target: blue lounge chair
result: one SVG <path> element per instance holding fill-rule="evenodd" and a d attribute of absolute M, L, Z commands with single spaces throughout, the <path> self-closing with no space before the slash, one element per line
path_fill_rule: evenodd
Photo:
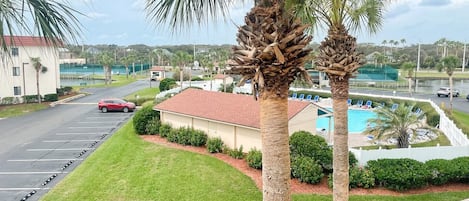
<path fill-rule="evenodd" d="M 299 100 L 303 100 L 305 95 L 304 94 L 300 94 L 298 98 Z"/>
<path fill-rule="evenodd" d="M 312 95 L 308 95 L 306 98 L 306 101 L 311 101 L 312 99 Z"/>
<path fill-rule="evenodd" d="M 418 108 L 413 112 L 417 115 L 418 115 L 422 112 L 420 108 Z"/>
<path fill-rule="evenodd" d="M 363 100 L 358 100 L 357 105 L 359 108 L 363 105 Z"/>
<path fill-rule="evenodd" d="M 347 105 L 350 106 L 352 105 L 352 99 L 347 99 Z"/>
<path fill-rule="evenodd" d="M 292 99 L 296 99 L 297 97 L 297 93 L 293 93 L 291 97 Z"/>
<path fill-rule="evenodd" d="M 372 101 L 370 100 L 368 100 L 365 105 L 365 106 L 367 109 L 372 108 Z"/>
<path fill-rule="evenodd" d="M 391 111 L 394 111 L 398 108 L 398 104 L 394 103 L 391 108 Z"/>
<path fill-rule="evenodd" d="M 313 101 L 315 102 L 319 102 L 320 97 L 317 95 L 315 96 Z"/>

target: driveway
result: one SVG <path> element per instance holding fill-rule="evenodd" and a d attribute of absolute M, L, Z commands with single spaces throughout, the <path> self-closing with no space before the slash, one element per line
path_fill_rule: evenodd
<path fill-rule="evenodd" d="M 38 200 L 79 164 L 121 126 L 130 119 L 133 113 L 120 113 L 116 112 L 102 113 L 97 110 L 97 101 L 102 98 L 109 97 L 121 97 L 148 86 L 148 81 L 138 81 L 129 85 L 116 88 L 107 88 L 85 89 L 92 94 L 71 102 L 19 117 L 0 120 L 0 200 L 4 201 L 17 200 Z"/>

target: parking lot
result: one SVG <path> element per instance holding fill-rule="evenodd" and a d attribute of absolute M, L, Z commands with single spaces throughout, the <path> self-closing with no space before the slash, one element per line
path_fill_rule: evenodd
<path fill-rule="evenodd" d="M 74 105 L 61 105 L 58 107 L 80 107 L 82 111 L 85 107 L 87 111 L 76 118 L 66 122 L 49 131 L 45 134 L 33 140 L 18 146 L 0 156 L 0 200 L 4 201 L 15 200 L 38 200 L 70 172 L 75 168 L 134 114 L 116 112 L 102 113 L 96 109 L 96 103 L 79 103 Z M 13 132 L 8 135 L 14 135 Z"/>

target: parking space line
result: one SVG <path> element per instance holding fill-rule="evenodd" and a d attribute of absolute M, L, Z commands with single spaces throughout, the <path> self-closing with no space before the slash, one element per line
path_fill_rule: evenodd
<path fill-rule="evenodd" d="M 50 188 L 0 188 L 0 191 L 23 191 L 38 190 L 50 190 Z"/>
<path fill-rule="evenodd" d="M 106 133 L 101 133 L 91 132 L 89 133 L 56 133 L 56 135 L 99 135 L 108 134 Z"/>
<path fill-rule="evenodd" d="M 66 174 L 69 172 L 0 172 L 0 175 L 24 175 L 41 174 Z"/>
<path fill-rule="evenodd" d="M 74 151 L 89 150 L 94 150 L 94 148 L 65 148 L 61 149 L 28 149 L 25 151 L 32 151 L 30 152 L 37 151 Z"/>
<path fill-rule="evenodd" d="M 98 142 L 102 140 L 99 139 L 95 139 L 97 140 L 45 140 L 41 142 L 50 143 L 55 143 L 70 142 L 93 142 L 98 141 Z"/>
<path fill-rule="evenodd" d="M 70 159 L 16 159 L 6 160 L 9 162 L 44 162 L 61 161 L 82 161 L 83 159 L 76 158 L 72 158 Z"/>

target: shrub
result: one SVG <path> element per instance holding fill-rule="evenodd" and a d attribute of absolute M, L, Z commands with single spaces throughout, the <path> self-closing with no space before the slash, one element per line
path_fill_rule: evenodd
<path fill-rule="evenodd" d="M 350 167 L 352 167 L 357 166 L 355 165 L 359 162 L 358 161 L 353 153 L 354 152 L 349 151 L 349 163 Z"/>
<path fill-rule="evenodd" d="M 206 146 L 207 146 L 207 151 L 208 149 L 209 153 L 221 153 L 223 150 L 223 142 L 220 137 L 215 137 L 217 138 L 212 138 L 208 139 Z"/>
<path fill-rule="evenodd" d="M 37 95 L 26 95 L 24 96 L 23 97 L 23 101 L 26 103 L 36 103 L 38 102 Z"/>
<path fill-rule="evenodd" d="M 151 105 L 147 106 L 146 106 L 136 112 L 133 118 L 133 122 L 134 128 L 137 134 L 146 134 L 146 125 L 155 118 L 159 120 L 159 112 L 155 111 Z"/>
<path fill-rule="evenodd" d="M 368 189 L 369 188 L 373 188 L 375 184 L 375 180 L 374 176 L 372 172 L 366 169 L 354 166 L 349 169 L 349 173 L 350 177 L 349 186 L 351 188 L 364 188 Z"/>
<path fill-rule="evenodd" d="M 177 143 L 178 141 L 178 137 L 179 129 L 170 129 L 172 130 L 168 133 L 167 138 L 168 141 L 171 142 Z"/>
<path fill-rule="evenodd" d="M 193 81 L 203 81 L 205 80 L 199 77 L 194 77 L 190 80 Z"/>
<path fill-rule="evenodd" d="M 242 152 L 243 148 L 243 147 L 242 145 L 238 148 L 240 149 L 227 149 L 228 155 L 233 158 L 237 159 L 241 159 L 244 157 L 243 150 Z"/>
<path fill-rule="evenodd" d="M 172 129 L 171 125 L 167 124 L 161 124 L 160 129 L 159 127 L 159 132 L 160 136 L 166 138 L 168 136 Z"/>
<path fill-rule="evenodd" d="M 159 86 L 160 91 L 165 91 L 171 89 L 175 84 L 176 86 L 176 82 L 175 79 L 170 78 L 166 78 L 162 80 L 161 79 Z"/>
<path fill-rule="evenodd" d="M 455 174 L 457 181 L 465 183 L 469 183 L 469 157 L 467 156 L 465 157 L 459 157 L 451 160 L 451 163 L 454 169 Z"/>
<path fill-rule="evenodd" d="M 191 132 L 190 141 L 190 145 L 195 146 L 202 146 L 206 144 L 207 140 L 207 134 L 204 132 L 200 130 L 196 130 L 192 129 Z"/>
<path fill-rule="evenodd" d="M 250 168 L 251 167 L 257 169 L 262 169 L 262 153 L 261 151 L 254 148 L 249 151 L 246 156 L 246 161 Z"/>
<path fill-rule="evenodd" d="M 332 170 L 332 149 L 328 145 L 324 138 L 316 135 L 312 135 L 311 133 L 304 131 L 298 131 L 293 133 L 290 139 L 290 145 L 291 157 L 300 156 L 305 156 L 316 159 L 318 162 L 325 170 L 330 171 Z"/>
<path fill-rule="evenodd" d="M 159 134 L 159 130 L 161 125 L 160 126 L 160 122 L 158 118 L 154 117 L 153 117 L 151 121 L 150 120 L 146 126 L 146 131 L 145 133 L 152 135 Z"/>
<path fill-rule="evenodd" d="M 4 97 L 0 100 L 2 100 L 1 104 L 7 104 L 5 105 L 12 104 L 14 103 L 14 97 Z"/>
<path fill-rule="evenodd" d="M 49 102 L 53 102 L 58 100 L 58 95 L 56 94 L 45 94 L 44 97 L 44 101 Z"/>
<path fill-rule="evenodd" d="M 182 127 L 177 129 L 178 133 L 177 131 L 176 142 L 179 144 L 186 145 L 190 145 L 191 143 L 190 144 L 192 129 L 191 129 L 187 127 Z"/>
<path fill-rule="evenodd" d="M 368 169 L 372 171 L 375 177 L 376 181 L 379 185 L 389 189 L 401 191 L 406 190 L 413 188 L 419 188 L 424 186 L 427 184 L 427 180 L 431 177 L 430 171 L 426 168 L 425 164 L 415 160 L 411 159 L 404 158 L 402 159 L 381 159 L 369 161 L 367 162 Z"/>
<path fill-rule="evenodd" d="M 324 175 L 323 170 L 320 164 L 317 163 L 313 158 L 305 156 L 301 156 L 297 155 L 299 156 L 295 156 L 292 158 L 291 169 L 291 173 L 292 177 L 300 179 L 299 180 L 299 181 L 312 184 L 319 183 Z"/>

